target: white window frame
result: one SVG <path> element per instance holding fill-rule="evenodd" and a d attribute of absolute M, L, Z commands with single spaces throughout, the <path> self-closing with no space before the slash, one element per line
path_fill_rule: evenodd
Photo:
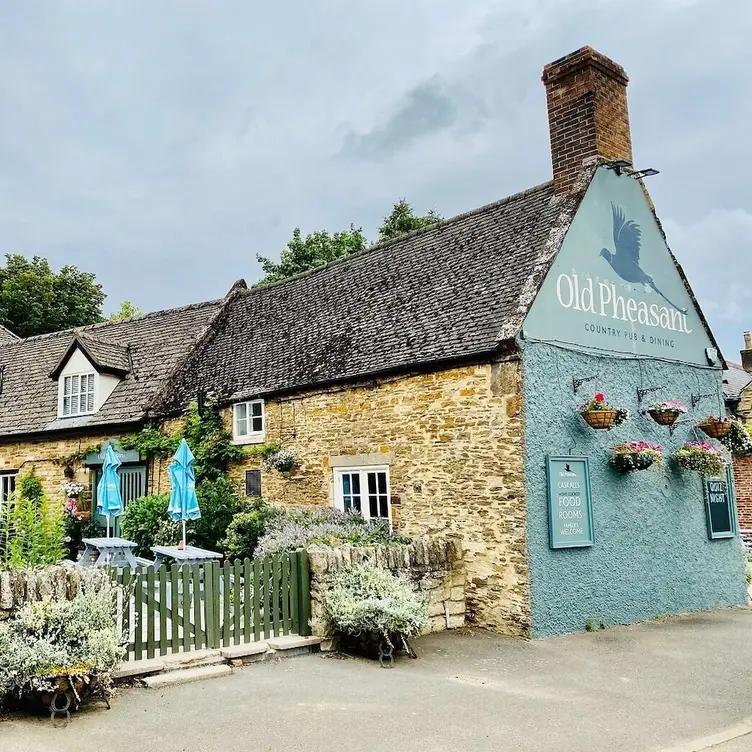
<path fill-rule="evenodd" d="M 364 519 L 387 519 L 391 529 L 392 519 L 392 513 L 390 467 L 386 465 L 369 465 L 365 466 L 341 467 L 334 468 L 334 507 L 342 512 L 346 511 L 345 504 L 345 495 L 343 491 L 343 476 L 347 475 L 358 474 L 360 490 L 360 511 Z M 386 495 L 387 517 L 371 517 L 370 502 L 368 490 L 368 473 L 384 473 L 386 477 L 386 493 L 376 493 L 380 497 Z M 381 499 L 376 502 L 380 504 Z"/>
<path fill-rule="evenodd" d="M 243 444 L 264 443 L 266 434 L 266 427 L 265 404 L 263 399 L 252 400 L 235 403 L 232 408 L 232 421 L 233 441 L 237 444 Z M 261 423 L 261 430 L 254 430 L 253 421 L 260 417 Z M 260 405 L 260 416 L 253 414 L 253 408 Z M 239 431 L 239 423 L 244 427 L 245 431 Z M 240 417 L 239 412 L 245 411 L 245 417 Z"/>
<path fill-rule="evenodd" d="M 96 396 L 98 383 L 96 371 L 86 371 L 74 373 L 66 374 L 61 374 L 59 381 L 59 398 L 58 413 L 59 417 L 70 418 L 93 414 L 97 409 L 97 403 Z M 65 413 L 65 398 L 71 399 L 71 409 L 73 405 L 74 393 L 67 395 L 65 393 L 66 379 L 71 379 L 71 385 L 74 377 L 78 378 L 79 390 L 75 393 L 76 409 Z M 91 395 L 92 409 L 80 410 L 80 399 L 82 394 Z M 91 379 L 92 388 L 82 392 L 80 388 L 82 377 L 87 377 L 87 385 L 89 377 Z"/>
<path fill-rule="evenodd" d="M 11 493 L 15 492 L 16 481 L 18 474 L 18 470 L 5 470 L 0 472 L 0 506 L 2 506 L 8 499 Z M 12 482 L 13 489 L 10 488 Z"/>

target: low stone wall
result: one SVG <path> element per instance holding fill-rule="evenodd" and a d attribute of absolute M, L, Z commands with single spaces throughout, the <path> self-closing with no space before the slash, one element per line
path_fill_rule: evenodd
<path fill-rule="evenodd" d="M 365 547 L 317 548 L 308 549 L 311 577 L 311 625 L 313 635 L 330 638 L 334 632 L 326 611 L 324 596 L 329 576 L 336 571 L 367 561 L 386 568 L 395 573 L 407 573 L 417 590 L 428 594 L 429 601 L 430 631 L 434 632 L 463 626 L 465 622 L 467 577 L 463 560 L 460 538 L 454 536 L 446 538 L 422 537 L 407 545 L 378 545 Z"/>
<path fill-rule="evenodd" d="M 0 620 L 8 619 L 12 614 L 30 602 L 41 600 L 49 596 L 59 599 L 73 599 L 79 591 L 84 577 L 83 571 L 80 567 L 66 566 L 54 566 L 38 570 L 24 570 L 20 571 L 0 570 Z"/>

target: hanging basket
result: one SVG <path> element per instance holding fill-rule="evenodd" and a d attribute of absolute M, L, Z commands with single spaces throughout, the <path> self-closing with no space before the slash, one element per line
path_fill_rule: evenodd
<path fill-rule="evenodd" d="M 591 410 L 582 412 L 581 414 L 583 418 L 589 426 L 595 429 L 610 429 L 614 424 L 617 414 L 617 410 Z"/>
<path fill-rule="evenodd" d="M 649 410 L 648 412 L 652 419 L 658 424 L 668 426 L 673 425 L 677 420 L 680 414 L 680 410 Z"/>
<path fill-rule="evenodd" d="M 700 424 L 698 427 L 707 435 L 711 438 L 715 439 L 719 439 L 726 436 L 730 429 L 730 421 L 719 421 L 712 423 Z"/>
<path fill-rule="evenodd" d="M 633 453 L 616 453 L 611 458 L 611 463 L 615 470 L 624 473 L 633 471 L 646 469 L 653 465 L 656 458 L 648 453 L 635 452 Z"/>

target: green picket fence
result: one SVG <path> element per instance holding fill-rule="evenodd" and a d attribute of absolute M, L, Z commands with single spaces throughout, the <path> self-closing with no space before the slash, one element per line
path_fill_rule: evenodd
<path fill-rule="evenodd" d="M 310 583 L 307 554 L 305 550 L 240 561 L 186 566 L 139 567 L 137 571 L 117 570 L 115 578 L 127 594 L 120 612 L 124 634 L 128 636 L 128 658 L 134 660 L 205 648 L 220 648 L 288 634 L 310 635 Z"/>

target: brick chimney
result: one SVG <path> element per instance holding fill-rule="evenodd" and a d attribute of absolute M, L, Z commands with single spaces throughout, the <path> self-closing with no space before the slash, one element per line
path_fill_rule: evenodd
<path fill-rule="evenodd" d="M 752 372 L 752 332 L 748 331 L 744 331 L 744 349 L 740 351 L 742 366 L 746 372 Z"/>
<path fill-rule="evenodd" d="M 546 89 L 553 172 L 556 192 L 567 193 L 571 191 L 586 159 L 598 156 L 610 160 L 625 160 L 632 164 L 632 151 L 626 92 L 628 78 L 623 68 L 590 47 L 584 47 L 545 66 L 542 79 Z"/>

